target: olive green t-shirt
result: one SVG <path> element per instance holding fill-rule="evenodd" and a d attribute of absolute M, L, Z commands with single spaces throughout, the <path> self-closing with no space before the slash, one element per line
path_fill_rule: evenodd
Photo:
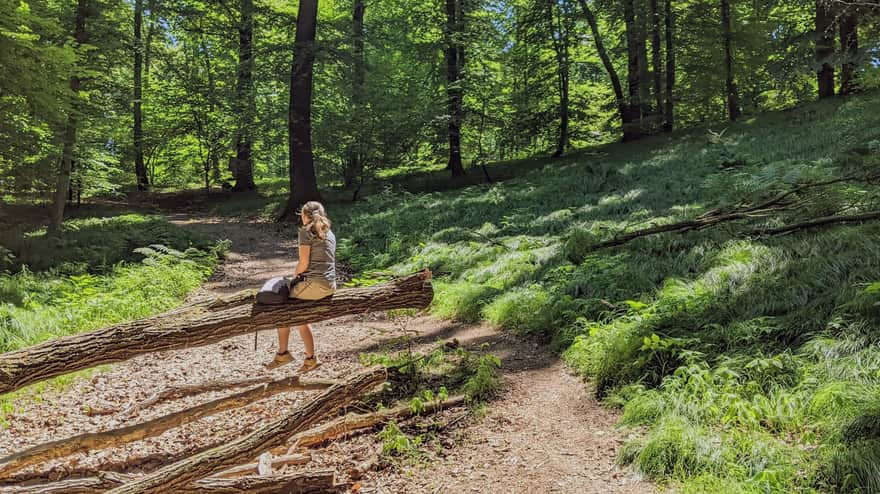
<path fill-rule="evenodd" d="M 335 288 L 336 277 L 335 274 L 335 260 L 336 240 L 332 231 L 328 231 L 324 239 L 321 238 L 309 231 L 308 227 L 300 227 L 298 233 L 298 241 L 301 246 L 310 245 L 310 252 L 309 265 L 303 276 L 307 279 L 315 281 L 324 281 L 330 286 Z"/>

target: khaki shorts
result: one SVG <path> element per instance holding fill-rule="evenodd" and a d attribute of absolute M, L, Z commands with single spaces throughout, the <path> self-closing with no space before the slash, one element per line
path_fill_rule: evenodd
<path fill-rule="evenodd" d="M 298 282 L 293 285 L 290 292 L 290 298 L 294 298 L 306 300 L 318 300 L 329 296 L 335 293 L 335 289 L 333 286 L 326 283 L 306 279 Z"/>

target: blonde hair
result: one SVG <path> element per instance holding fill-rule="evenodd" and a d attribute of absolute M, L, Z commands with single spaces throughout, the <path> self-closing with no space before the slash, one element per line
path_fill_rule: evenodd
<path fill-rule="evenodd" d="M 322 240 L 326 238 L 327 233 L 330 229 L 331 225 L 331 221 L 327 216 L 324 208 L 322 204 L 316 201 L 310 201 L 302 206 L 302 211 L 309 221 L 305 226 L 310 232 Z"/>

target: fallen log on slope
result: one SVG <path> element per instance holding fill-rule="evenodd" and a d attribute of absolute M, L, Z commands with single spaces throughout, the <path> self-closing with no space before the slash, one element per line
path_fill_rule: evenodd
<path fill-rule="evenodd" d="M 325 299 L 314 301 L 293 299 L 283 305 L 253 305 L 253 290 L 240 293 L 224 299 L 205 300 L 152 317 L 81 334 L 53 339 L 38 345 L 0 355 L 0 395 L 49 378 L 103 364 L 123 361 L 141 354 L 210 344 L 235 336 L 252 332 L 326 320 L 346 315 L 401 308 L 423 308 L 429 305 L 433 297 L 430 271 L 426 271 L 370 287 L 343 289 Z"/>
<path fill-rule="evenodd" d="M 335 485 L 335 472 L 331 470 L 318 470 L 276 475 L 271 477 L 251 476 L 232 478 L 208 477 L 177 488 L 174 492 L 179 493 L 227 494 L 244 493 L 258 494 L 319 493 L 339 492 L 339 487 Z M 103 473 L 95 477 L 67 480 L 49 484 L 0 488 L 0 494 L 96 494 L 105 492 L 109 489 L 137 480 L 137 476 L 121 474 Z"/>
<path fill-rule="evenodd" d="M 306 429 L 341 406 L 373 388 L 386 379 L 386 371 L 382 368 L 374 368 L 362 372 L 330 388 L 294 411 L 288 416 L 261 427 L 248 435 L 174 463 L 108 492 L 114 494 L 158 493 L 171 492 L 198 479 L 212 475 L 254 458 L 262 452 L 285 443 L 288 437 Z"/>
<path fill-rule="evenodd" d="M 11 473 L 31 465 L 81 452 L 86 452 L 98 449 L 121 446 L 127 443 L 157 436 L 170 429 L 225 411 L 241 407 L 283 392 L 327 389 L 339 382 L 331 380 L 302 380 L 295 377 L 287 378 L 264 384 L 236 394 L 224 397 L 145 422 L 103 432 L 83 434 L 60 440 L 42 444 L 0 459 L 0 477 L 6 477 Z"/>

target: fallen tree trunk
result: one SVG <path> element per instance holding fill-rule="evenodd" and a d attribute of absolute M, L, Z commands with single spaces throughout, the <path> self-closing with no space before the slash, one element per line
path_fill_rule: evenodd
<path fill-rule="evenodd" d="M 0 459 L 0 477 L 4 477 L 17 470 L 42 462 L 80 452 L 119 446 L 135 441 L 157 436 L 170 429 L 225 411 L 240 407 L 282 392 L 327 389 L 339 382 L 331 380 L 310 380 L 300 381 L 297 376 L 270 382 L 233 395 L 221 398 L 187 409 L 138 424 L 103 432 L 83 434 L 69 438 L 42 444 Z"/>
<path fill-rule="evenodd" d="M 350 414 L 334 419 L 315 428 L 304 431 L 291 438 L 292 448 L 317 446 L 340 437 L 359 430 L 367 429 L 394 419 L 411 417 L 416 414 L 408 403 L 396 407 L 365 414 Z M 438 404 L 429 404 L 421 414 L 433 413 L 441 410 L 463 405 L 466 399 L 462 394 L 448 399 Z"/>
<path fill-rule="evenodd" d="M 187 458 L 162 468 L 141 478 L 108 492 L 115 494 L 157 493 L 174 491 L 179 487 L 227 469 L 257 456 L 262 452 L 285 443 L 288 437 L 306 429 L 341 406 L 371 389 L 386 379 L 386 371 L 382 368 L 373 368 L 360 373 L 341 383 L 333 386 L 296 410 L 286 417 L 266 425 L 246 436 Z"/>
<path fill-rule="evenodd" d="M 401 308 L 423 308 L 430 304 L 433 296 L 430 270 L 392 281 L 363 288 L 342 289 L 330 297 L 315 301 L 293 299 L 283 305 L 253 305 L 253 291 L 244 292 L 225 299 L 202 301 L 150 318 L 117 325 L 91 332 L 54 339 L 35 346 L 0 355 L 0 395 L 49 378 L 102 364 L 123 361 L 141 354 L 210 344 L 231 337 L 256 331 L 316 322 L 346 315 Z"/>
<path fill-rule="evenodd" d="M 290 493 L 322 493 L 339 492 L 339 487 L 335 485 L 335 472 L 331 470 L 319 470 L 277 475 L 269 477 L 250 476 L 231 478 L 208 477 L 174 489 L 176 493 L 193 493 L 216 494 L 239 493 L 273 494 Z M 0 494 L 94 494 L 101 493 L 125 483 L 135 481 L 138 477 L 131 475 L 103 473 L 95 477 L 67 480 L 50 484 L 0 488 Z"/>

